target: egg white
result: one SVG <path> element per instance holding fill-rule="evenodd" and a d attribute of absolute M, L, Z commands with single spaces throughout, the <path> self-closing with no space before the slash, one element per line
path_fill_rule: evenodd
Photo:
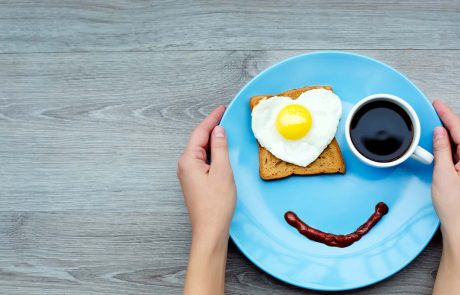
<path fill-rule="evenodd" d="M 299 166 L 306 167 L 318 157 L 334 138 L 342 112 L 342 107 L 340 98 L 331 91 L 324 89 L 313 89 L 303 93 L 296 99 L 292 99 L 288 97 L 276 96 L 261 101 L 252 109 L 252 129 L 255 137 L 261 146 L 265 148 L 278 158 L 282 160 Z M 284 138 L 278 131 L 276 127 L 276 119 L 280 111 L 289 104 L 298 104 L 303 106 L 309 110 L 312 116 L 312 126 L 308 133 L 300 139 L 296 140 L 289 140 Z"/>

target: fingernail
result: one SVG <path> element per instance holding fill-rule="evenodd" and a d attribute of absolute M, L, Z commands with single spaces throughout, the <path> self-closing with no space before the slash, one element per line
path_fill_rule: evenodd
<path fill-rule="evenodd" d="M 442 127 L 436 127 L 434 130 L 434 134 L 433 136 L 434 140 L 437 140 L 445 138 L 446 133 L 445 132 L 444 128 Z"/>
<path fill-rule="evenodd" d="M 220 126 L 216 126 L 214 129 L 214 134 L 216 138 L 221 138 L 225 137 L 225 133 L 224 128 Z"/>

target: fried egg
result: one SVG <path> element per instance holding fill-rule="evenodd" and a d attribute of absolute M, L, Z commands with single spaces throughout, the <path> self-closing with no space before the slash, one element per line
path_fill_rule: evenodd
<path fill-rule="evenodd" d="M 278 158 L 282 160 L 299 166 L 306 167 L 318 157 L 334 138 L 342 112 L 342 105 L 339 97 L 329 90 L 323 89 L 313 89 L 303 93 L 296 99 L 292 99 L 288 97 L 277 96 L 262 100 L 252 109 L 252 129 L 255 137 L 261 146 L 265 148 Z"/>

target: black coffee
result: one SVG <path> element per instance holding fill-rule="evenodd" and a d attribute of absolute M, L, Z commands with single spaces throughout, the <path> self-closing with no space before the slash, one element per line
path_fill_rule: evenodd
<path fill-rule="evenodd" d="M 355 114 L 351 122 L 351 128 L 350 133 L 352 142 L 358 151 L 368 159 L 378 162 L 389 162 L 395 160 L 404 155 L 410 146 L 413 138 L 413 127 L 411 119 L 404 109 L 394 103 L 387 101 L 373 101 L 361 107 Z"/>

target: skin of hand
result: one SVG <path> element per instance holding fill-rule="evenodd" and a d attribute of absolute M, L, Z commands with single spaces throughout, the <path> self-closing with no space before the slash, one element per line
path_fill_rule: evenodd
<path fill-rule="evenodd" d="M 178 175 L 192 226 L 192 242 L 184 290 L 184 294 L 224 294 L 225 270 L 230 222 L 234 211 L 236 198 L 236 189 L 232 171 L 229 160 L 227 142 L 224 128 L 218 125 L 225 110 L 225 106 L 221 106 L 216 109 L 198 125 L 191 135 L 189 142 L 178 163 Z M 211 162 L 207 155 L 210 150 Z"/>
<path fill-rule="evenodd" d="M 441 229 L 443 237 L 443 250 L 440 264 L 434 287 L 433 294 L 460 294 L 460 216 L 459 212 L 460 208 L 460 117 L 456 115 L 453 111 L 440 101 L 436 100 L 433 105 L 445 127 L 435 127 L 433 139 L 433 146 L 435 159 L 432 188 L 432 196 L 434 205 L 441 222 Z"/>

